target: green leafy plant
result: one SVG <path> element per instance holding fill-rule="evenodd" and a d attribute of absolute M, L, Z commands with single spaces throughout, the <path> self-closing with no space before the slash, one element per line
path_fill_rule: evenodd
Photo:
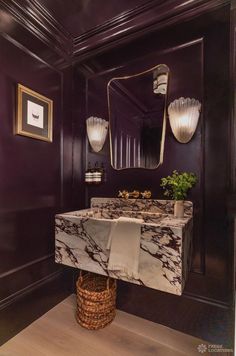
<path fill-rule="evenodd" d="M 174 170 L 171 176 L 166 176 L 168 177 L 161 178 L 161 182 L 160 186 L 165 190 L 164 195 L 171 198 L 175 200 L 184 200 L 187 196 L 188 191 L 195 185 L 197 181 L 197 177 L 194 173 L 190 173 L 186 172 L 178 173 L 178 171 Z"/>

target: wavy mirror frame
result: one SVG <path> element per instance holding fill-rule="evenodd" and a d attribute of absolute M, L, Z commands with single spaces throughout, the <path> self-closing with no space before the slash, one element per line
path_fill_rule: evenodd
<path fill-rule="evenodd" d="M 168 66 L 164 64 L 159 64 L 146 70 L 138 73 L 126 76 L 118 77 L 114 77 L 110 79 L 107 85 L 107 101 L 108 105 L 109 123 L 109 129 L 110 151 L 110 160 L 112 168 L 116 170 L 135 169 L 144 169 L 153 170 L 158 168 L 163 162 L 164 154 L 164 150 L 166 130 L 166 126 L 167 104 L 168 92 L 169 86 L 170 70 Z M 166 69 L 165 73 L 163 69 L 162 74 L 166 73 L 167 77 L 166 86 L 166 90 L 164 106 L 162 130 L 160 146 L 160 155 L 159 162 L 156 167 L 150 168 L 144 166 L 118 168 L 114 166 L 113 151 L 112 139 L 111 110 L 111 106 L 110 93 L 109 91 L 112 81 L 117 80 L 124 80 L 137 77 L 153 71 L 155 70 L 159 70 L 161 68 L 165 68 Z"/>

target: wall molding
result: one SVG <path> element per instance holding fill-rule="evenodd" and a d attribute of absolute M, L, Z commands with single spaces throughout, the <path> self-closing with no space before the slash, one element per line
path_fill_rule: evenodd
<path fill-rule="evenodd" d="M 14 303 L 21 298 L 29 294 L 33 291 L 40 288 L 41 287 L 45 284 L 60 277 L 63 273 L 64 269 L 57 271 L 50 274 L 38 280 L 19 290 L 18 290 L 7 297 L 1 300 L 0 301 L 0 310 L 4 309 L 5 308 Z"/>
<path fill-rule="evenodd" d="M 4 21 L 0 26 L 0 32 L 10 36 L 51 65 L 57 67 L 70 65 L 73 44 L 71 35 L 66 30 L 50 13 L 38 0 L 0 0 L 0 11 L 4 14 L 11 15 L 5 26 Z"/>
<path fill-rule="evenodd" d="M 235 195 L 236 189 L 236 121 L 235 117 L 236 109 L 236 98 L 235 94 L 236 82 L 235 76 L 236 72 L 236 0 L 232 0 L 231 6 L 230 29 L 230 52 L 231 54 L 230 59 L 230 63 L 231 91 L 231 95 L 230 100 L 231 104 L 230 121 L 231 143 L 231 147 L 229 148 L 231 153 L 231 161 L 232 163 L 230 169 L 230 175 L 231 179 L 230 186 L 230 190 L 235 194 L 233 199 L 234 203 L 234 213 L 236 210 L 236 193 Z"/>
<path fill-rule="evenodd" d="M 16 296 L 21 295 L 22 291 L 26 290 L 31 289 L 31 286 L 37 285 L 38 281 L 43 280 L 49 276 L 62 270 L 62 266 L 58 266 L 55 262 L 54 253 L 51 253 L 44 256 L 35 259 L 24 264 L 11 269 L 5 272 L 1 273 L 0 277 L 1 287 L 6 286 L 0 290 L 0 310 L 1 308 L 1 304 L 4 303 L 16 295 Z"/>
<path fill-rule="evenodd" d="M 93 67 L 94 62 L 90 62 L 88 61 L 84 63 L 82 63 L 79 67 L 79 72 L 80 72 L 87 77 L 85 78 L 89 80 L 92 79 L 102 76 L 117 70 L 118 68 L 120 69 L 125 68 L 127 64 L 122 64 L 118 67 L 114 67 L 103 69 L 99 67 Z M 204 37 L 202 36 L 197 36 L 196 38 L 192 40 L 188 40 L 187 42 L 181 42 L 177 45 L 175 45 L 170 47 L 168 46 L 160 50 L 156 50 L 155 52 L 157 56 L 159 56 L 167 54 L 171 54 L 176 51 L 179 50 L 198 44 L 204 45 Z M 151 55 L 146 53 L 143 57 L 139 57 L 138 61 L 141 59 L 146 59 Z M 129 64 L 138 62 L 137 61 L 137 59 L 135 59 L 131 61 L 130 60 Z"/>
<path fill-rule="evenodd" d="M 175 0 L 160 1 L 158 0 L 152 0 L 145 4 L 125 12 L 81 35 L 73 38 L 73 60 L 74 62 L 83 60 L 89 57 L 111 48 L 115 45 L 129 41 L 149 32 L 188 20 L 201 14 L 206 12 L 213 11 L 220 7 L 231 4 L 229 0 L 195 0 L 191 1 Z"/>
<path fill-rule="evenodd" d="M 21 50 L 45 65 L 46 66 L 52 70 L 56 71 L 57 72 L 61 75 L 61 71 L 44 60 L 36 54 L 32 52 L 27 48 L 19 42 L 6 33 L 1 33 L 1 36 L 11 43 L 19 49 Z"/>
<path fill-rule="evenodd" d="M 218 307 L 219 308 L 225 309 L 229 309 L 233 308 L 233 303 L 231 303 L 223 302 L 217 299 L 212 298 L 208 298 L 197 294 L 196 293 L 184 292 L 183 295 L 183 297 L 196 301 L 206 304 Z"/>
<path fill-rule="evenodd" d="M 72 293 L 72 278 L 70 270 L 65 268 L 58 271 L 54 272 L 25 288 L 23 288 L 0 302 L 0 327 L 1 331 L 0 336 L 0 345 L 4 344 L 7 341 L 29 325 L 67 297 Z"/>
<path fill-rule="evenodd" d="M 53 257 L 54 257 L 54 253 L 50 253 L 52 254 L 48 254 L 42 257 L 29 262 L 23 265 L 17 267 L 13 269 L 7 271 L 0 274 L 0 279 L 3 278 L 7 277 L 12 274 L 16 273 L 31 266 L 44 261 Z"/>
<path fill-rule="evenodd" d="M 52 47 L 54 51 L 56 51 L 64 57 L 69 56 L 72 50 L 72 39 L 70 35 L 66 30 L 50 13 L 38 0 L 23 0 L 19 1 L 15 0 L 0 0 L 0 7 L 12 16 L 21 26 L 25 28 L 37 38 L 39 39 L 47 45 Z"/>
<path fill-rule="evenodd" d="M 74 36 L 68 32 L 38 0 L 0 0 L 0 10 L 10 15 L 16 30 L 12 32 L 10 27 L 2 30 L 19 42 L 24 42 L 22 45 L 34 42 L 33 39 L 39 41 L 40 45 L 40 49 L 38 55 L 55 67 L 62 69 L 74 63 L 80 62 L 87 58 L 102 52 L 119 44 L 124 43 L 152 31 L 188 20 L 203 13 L 215 10 L 220 7 L 230 4 L 230 0 L 194 0 L 190 1 L 180 0 L 147 0 L 147 2 L 130 10 L 124 12 L 78 36 Z M 22 38 L 27 36 L 32 37 L 24 40 Z"/>

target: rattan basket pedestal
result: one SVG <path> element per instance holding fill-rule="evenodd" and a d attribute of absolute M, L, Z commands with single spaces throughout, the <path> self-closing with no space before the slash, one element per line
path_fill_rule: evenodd
<path fill-rule="evenodd" d="M 116 280 L 108 277 L 97 275 L 93 273 L 88 272 L 83 275 L 81 271 L 78 279 L 76 284 L 77 290 L 77 307 L 76 318 L 79 324 L 85 328 L 92 330 L 95 330 L 103 328 L 110 323 L 111 323 L 115 316 L 116 302 Z"/>

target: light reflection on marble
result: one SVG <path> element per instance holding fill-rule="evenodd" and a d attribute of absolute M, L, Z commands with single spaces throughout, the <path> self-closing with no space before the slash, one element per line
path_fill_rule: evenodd
<path fill-rule="evenodd" d="M 192 211 L 193 207 L 191 202 L 185 202 L 185 217 L 181 219 L 175 219 L 170 212 L 173 212 L 173 201 L 146 200 L 146 199 L 127 200 L 115 198 L 92 198 L 91 203 L 91 209 L 88 209 L 56 215 L 56 262 L 100 274 L 109 276 L 163 291 L 178 295 L 182 294 L 189 268 L 191 252 L 192 228 Z M 138 218 L 143 218 L 144 222 L 141 226 L 141 231 L 139 269 L 139 279 L 121 277 L 118 272 L 115 273 L 107 270 L 109 256 L 109 252 L 106 248 L 112 220 L 120 216 L 126 216 Z"/>

